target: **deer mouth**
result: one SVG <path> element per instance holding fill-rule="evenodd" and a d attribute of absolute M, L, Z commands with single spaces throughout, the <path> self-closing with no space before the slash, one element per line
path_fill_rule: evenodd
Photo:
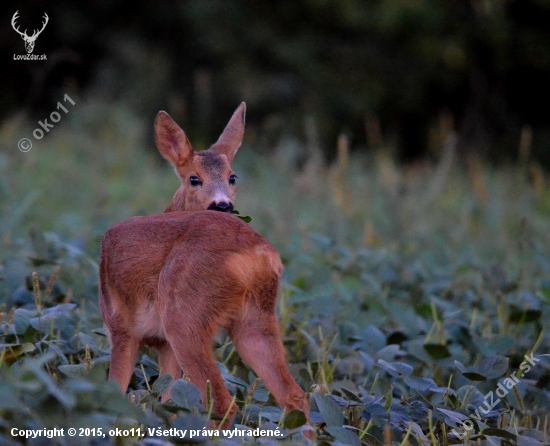
<path fill-rule="evenodd" d="M 229 203 L 222 202 L 220 203 L 213 203 L 206 209 L 208 210 L 212 210 L 221 212 L 232 213 L 234 209 L 233 204 Z"/>

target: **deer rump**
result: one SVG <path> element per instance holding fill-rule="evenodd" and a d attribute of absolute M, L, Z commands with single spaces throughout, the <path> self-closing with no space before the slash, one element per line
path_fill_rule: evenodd
<path fill-rule="evenodd" d="M 176 314 L 180 323 L 200 321 L 201 335 L 206 336 L 212 329 L 221 328 L 229 329 L 234 319 L 242 315 L 248 305 L 253 304 L 265 309 L 274 309 L 276 302 L 258 300 L 266 294 L 256 293 L 275 280 L 277 285 L 283 268 L 278 253 L 265 239 L 236 217 L 211 211 L 184 211 L 145 217 L 137 217 L 117 224 L 107 231 L 102 240 L 100 272 L 101 280 L 100 307 L 108 329 L 115 324 L 119 332 L 121 319 L 125 321 L 126 335 L 140 341 L 141 345 L 155 346 L 167 340 L 166 332 L 178 329 L 168 324 Z"/>
<path fill-rule="evenodd" d="M 176 378 L 181 377 L 181 370 L 187 371 L 192 382 L 204 393 L 207 379 L 214 380 L 215 409 L 226 410 L 229 397 L 217 372 L 212 354 L 212 338 L 221 327 L 228 330 L 242 358 L 261 376 L 274 383 L 274 392 L 277 398 L 289 385 L 284 363 L 271 364 L 278 375 L 282 372 L 284 383 L 269 377 L 272 372 L 261 371 L 261 356 L 277 353 L 284 357 L 275 311 L 276 301 L 282 266 L 278 253 L 266 240 L 234 216 L 211 211 L 169 213 L 148 217 L 138 217 L 117 224 L 107 231 L 102 240 L 100 271 L 100 308 L 111 339 L 112 348 L 110 377 L 118 382 L 122 389 L 126 391 L 140 348 L 145 344 L 159 349 L 163 368 L 163 350 L 178 361 L 170 366 L 170 360 L 164 360 L 164 368 Z M 303 397 L 297 388 L 298 395 L 292 395 L 290 405 L 303 410 L 303 404 L 293 402 Z M 250 337 L 257 337 L 257 341 L 250 342 Z"/>

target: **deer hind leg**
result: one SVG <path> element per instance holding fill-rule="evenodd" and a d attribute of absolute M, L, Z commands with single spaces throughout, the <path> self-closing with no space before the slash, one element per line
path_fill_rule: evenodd
<path fill-rule="evenodd" d="M 212 350 L 212 340 L 217 326 L 205 306 L 201 306 L 200 302 L 205 302 L 208 298 L 204 296 L 194 296 L 195 308 L 169 308 L 161 314 L 167 339 L 180 368 L 190 380 L 201 392 L 203 404 L 206 408 L 207 404 L 206 389 L 208 380 L 211 384 L 213 404 L 213 413 L 220 417 L 224 417 L 229 409 L 232 399 L 217 368 Z M 220 427 L 225 428 L 231 425 L 236 412 L 236 407 L 234 407 L 228 417 L 225 425 Z M 177 297 L 169 292 L 165 298 L 167 302 L 177 302 Z M 182 315 L 188 315 L 183 320 Z"/>
<path fill-rule="evenodd" d="M 307 399 L 305 393 L 293 379 L 286 364 L 286 353 L 280 337 L 280 331 L 275 310 L 279 281 L 278 275 L 274 275 L 252 297 L 247 303 L 242 316 L 234 322 L 229 332 L 235 346 L 243 361 L 254 370 L 277 400 L 282 407 L 288 411 L 296 409 L 303 411 L 309 419 Z"/>
<path fill-rule="evenodd" d="M 176 356 L 169 343 L 165 343 L 160 346 L 157 349 L 159 353 L 160 365 L 160 374 L 171 374 L 174 380 L 180 379 L 182 376 L 182 372 L 179 364 L 177 360 Z M 164 402 L 168 401 L 170 397 L 168 390 L 162 397 L 161 401 Z"/>

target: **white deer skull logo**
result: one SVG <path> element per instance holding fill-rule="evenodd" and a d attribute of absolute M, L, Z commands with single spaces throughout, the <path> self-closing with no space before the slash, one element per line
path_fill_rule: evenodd
<path fill-rule="evenodd" d="M 48 15 L 44 12 L 44 18 L 45 20 L 42 25 L 42 29 L 40 31 L 34 30 L 32 36 L 29 36 L 24 32 L 19 31 L 19 27 L 16 28 L 16 24 L 15 23 L 18 17 L 18 10 L 13 16 L 11 23 L 13 28 L 16 32 L 20 34 L 25 43 L 25 47 L 28 54 L 31 54 L 33 51 L 36 39 L 44 29 L 48 23 L 49 19 Z"/>

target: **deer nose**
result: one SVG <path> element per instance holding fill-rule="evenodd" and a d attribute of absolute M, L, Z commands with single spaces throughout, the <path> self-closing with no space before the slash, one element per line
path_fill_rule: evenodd
<path fill-rule="evenodd" d="M 213 202 L 208 208 L 208 210 L 212 210 L 230 213 L 234 212 L 233 211 L 233 206 L 231 203 L 223 202 Z"/>

